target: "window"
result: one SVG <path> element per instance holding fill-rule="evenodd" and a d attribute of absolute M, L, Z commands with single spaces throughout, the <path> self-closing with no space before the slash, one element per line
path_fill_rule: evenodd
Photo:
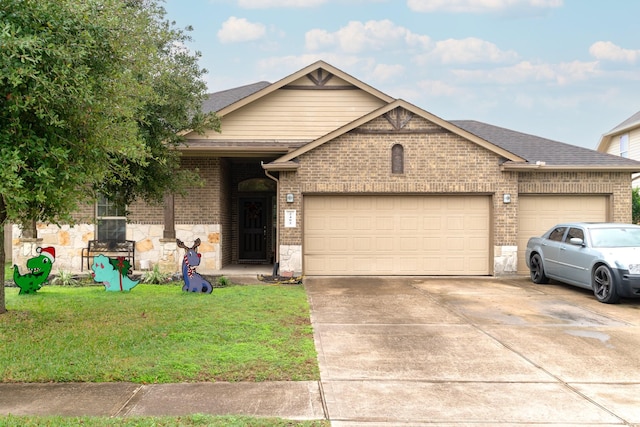
<path fill-rule="evenodd" d="M 115 241 L 122 242 L 126 240 L 126 220 L 124 207 L 115 204 L 102 195 L 100 195 L 96 205 L 97 228 L 97 241 Z"/>
<path fill-rule="evenodd" d="M 583 240 L 584 242 L 584 233 L 582 229 L 571 227 L 573 228 L 570 228 L 566 238 L 567 243 L 568 242 L 573 238 L 578 238 Z"/>
<path fill-rule="evenodd" d="M 619 140 L 620 146 L 620 156 L 623 157 L 627 158 L 629 153 L 629 135 L 628 133 L 620 136 Z"/>
<path fill-rule="evenodd" d="M 403 146 L 399 144 L 395 144 L 392 148 L 392 174 L 404 174 L 404 150 Z"/>
<path fill-rule="evenodd" d="M 252 178 L 240 182 L 238 185 L 238 191 L 243 192 L 276 192 L 276 182 L 268 178 Z"/>
<path fill-rule="evenodd" d="M 551 240 L 561 242 L 563 237 L 566 230 L 566 227 L 557 227 L 551 232 L 549 236 L 549 240 Z"/>

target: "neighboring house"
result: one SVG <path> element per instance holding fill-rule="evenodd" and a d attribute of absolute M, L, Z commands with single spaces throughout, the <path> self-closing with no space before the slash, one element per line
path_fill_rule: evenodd
<path fill-rule="evenodd" d="M 597 147 L 597 151 L 611 154 L 635 160 L 640 160 L 640 111 L 639 111 L 615 127 L 610 131 L 603 135 Z M 633 174 L 632 182 L 633 187 L 640 187 L 640 174 Z"/>
<path fill-rule="evenodd" d="M 216 272 L 231 264 L 278 264 L 280 274 L 331 275 L 498 275 L 526 271 L 522 255 L 528 237 L 541 234 L 558 221 L 574 220 L 630 222 L 631 216 L 631 173 L 640 172 L 640 162 L 473 121 L 447 121 L 405 101 L 391 97 L 324 62 L 317 62 L 273 84 L 263 82 L 213 94 L 204 108 L 217 112 L 222 122 L 221 133 L 187 134 L 188 144 L 182 150 L 182 166 L 203 177 L 205 186 L 193 186 L 186 197 L 167 197 L 164 206 L 148 206 L 140 202 L 128 207 L 131 213 L 126 219 L 104 201 L 77 215 L 95 219 L 72 227 L 39 226 L 38 241 L 57 247 L 56 268 L 79 270 L 81 249 L 97 235 L 93 222 L 97 218 L 125 225 L 126 238 L 136 242 L 136 269 L 143 262 L 159 263 L 165 270 L 178 271 L 182 255 L 175 243 L 176 236 L 189 245 L 196 238 L 201 238 L 202 272 Z M 14 256 L 31 250 L 14 229 Z"/>

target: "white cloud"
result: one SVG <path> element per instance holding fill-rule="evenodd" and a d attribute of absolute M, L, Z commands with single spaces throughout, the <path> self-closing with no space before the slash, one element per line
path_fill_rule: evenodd
<path fill-rule="evenodd" d="M 405 66 L 398 64 L 376 64 L 373 70 L 372 75 L 373 79 L 379 82 L 387 81 L 399 76 L 403 75 L 405 71 Z"/>
<path fill-rule="evenodd" d="M 242 8 L 249 9 L 279 8 L 283 7 L 300 8 L 316 7 L 327 2 L 327 0 L 238 0 L 238 6 Z"/>
<path fill-rule="evenodd" d="M 564 0 L 407 0 L 407 6 L 412 10 L 416 12 L 437 12 L 442 11 L 446 12 L 477 13 L 502 11 L 514 8 L 525 7 L 541 9 L 548 8 L 553 8 L 562 6 Z"/>
<path fill-rule="evenodd" d="M 434 48 L 428 52 L 416 56 L 415 61 L 419 64 L 423 65 L 430 62 L 436 61 L 443 64 L 464 64 L 485 62 L 490 63 L 499 63 L 515 61 L 518 57 L 517 53 L 510 51 L 504 51 L 499 49 L 495 44 L 476 38 L 468 38 L 460 40 L 450 39 L 436 42 Z"/>
<path fill-rule="evenodd" d="M 453 86 L 443 81 L 435 80 L 423 80 L 418 82 L 418 86 L 421 90 L 425 92 L 424 96 L 427 98 L 434 97 L 451 97 L 464 95 L 468 90 Z"/>
<path fill-rule="evenodd" d="M 306 47 L 308 50 L 315 51 L 328 48 L 337 47 L 340 51 L 348 53 L 357 53 L 365 51 L 377 51 L 390 46 L 403 45 L 415 47 L 426 46 L 430 41 L 429 37 L 416 34 L 404 27 L 395 24 L 389 20 L 369 21 L 364 23 L 359 21 L 351 21 L 344 27 L 333 33 L 320 29 L 311 30 L 305 34 Z"/>
<path fill-rule="evenodd" d="M 266 33 L 266 28 L 263 24 L 250 22 L 244 18 L 239 18 L 232 16 L 222 24 L 222 28 L 218 31 L 217 36 L 221 43 L 226 43 L 243 42 L 257 40 L 263 37 Z"/>
<path fill-rule="evenodd" d="M 564 85 L 585 80 L 600 73 L 597 67 L 597 62 L 584 62 L 576 61 L 558 64 L 534 64 L 528 61 L 524 61 L 509 67 L 503 67 L 490 70 L 453 70 L 452 73 L 459 78 L 476 83 L 493 83 L 501 85 L 510 85 L 527 83 L 532 82 L 544 82 L 555 83 L 559 85 Z"/>
<path fill-rule="evenodd" d="M 600 41 L 593 44 L 592 45 L 589 50 L 590 54 L 597 59 L 618 62 L 634 63 L 640 59 L 640 50 L 625 49 L 618 46 L 611 42 Z"/>

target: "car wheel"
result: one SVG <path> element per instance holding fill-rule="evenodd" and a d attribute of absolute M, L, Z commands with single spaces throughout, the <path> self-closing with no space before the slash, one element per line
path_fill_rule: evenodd
<path fill-rule="evenodd" d="M 530 262 L 530 273 L 531 279 L 534 283 L 539 284 L 545 284 L 549 282 L 549 278 L 545 274 L 543 265 L 542 260 L 540 255 L 536 253 L 531 257 Z"/>
<path fill-rule="evenodd" d="M 596 297 L 599 301 L 604 303 L 615 304 L 619 302 L 620 298 L 617 292 L 612 273 L 610 269 L 605 265 L 599 265 L 595 270 L 593 274 L 593 290 Z"/>

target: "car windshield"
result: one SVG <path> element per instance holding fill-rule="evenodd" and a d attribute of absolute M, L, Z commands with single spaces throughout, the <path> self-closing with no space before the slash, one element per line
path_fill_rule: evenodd
<path fill-rule="evenodd" d="M 591 229 L 590 232 L 592 247 L 629 247 L 640 246 L 640 228 L 627 228 L 622 227 L 618 228 L 611 228 Z"/>

